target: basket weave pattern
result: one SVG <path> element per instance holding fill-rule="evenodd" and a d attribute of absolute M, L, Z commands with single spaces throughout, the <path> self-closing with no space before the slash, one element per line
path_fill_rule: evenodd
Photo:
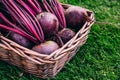
<path fill-rule="evenodd" d="M 68 62 L 76 53 L 79 49 L 81 45 L 82 46 L 85 43 L 88 37 L 88 33 L 90 32 L 90 29 L 94 22 L 94 14 L 90 11 L 88 10 L 90 17 L 91 20 L 85 23 L 83 27 L 77 32 L 75 36 L 62 47 L 55 51 L 49 55 L 46 55 L 38 53 L 23 47 L 12 41 L 6 38 L 0 34 L 0 59 L 16 66 L 17 66 L 22 69 L 26 72 L 33 74 L 34 74 L 39 77 L 42 78 L 53 77 L 62 69 L 66 62 Z M 66 4 L 62 6 L 65 8 L 67 8 L 71 6 L 72 5 L 66 5 Z"/>

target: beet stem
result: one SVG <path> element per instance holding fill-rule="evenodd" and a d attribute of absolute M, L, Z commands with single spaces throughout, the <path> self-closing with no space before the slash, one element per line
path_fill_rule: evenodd
<path fill-rule="evenodd" d="M 35 43 L 37 43 L 36 39 L 29 35 L 24 33 L 21 31 L 17 29 L 11 28 L 7 26 L 0 24 L 0 28 L 3 28 L 17 33 L 25 37 L 26 37 Z"/>
<path fill-rule="evenodd" d="M 56 38 L 57 38 L 59 42 L 61 47 L 64 45 L 64 44 L 61 38 L 58 34 L 56 34 Z"/>
<path fill-rule="evenodd" d="M 20 10 L 23 11 L 23 12 L 26 17 L 27 19 L 28 17 L 29 22 L 32 23 L 37 33 L 40 37 L 41 39 L 40 38 L 41 42 L 44 41 L 44 36 L 41 26 L 38 21 L 36 17 L 31 13 L 29 11 L 27 12 L 31 15 L 26 14 L 28 13 L 24 11 L 26 10 L 22 9 Z M 24 5 L 23 7 L 27 10 L 27 9 Z"/>
<path fill-rule="evenodd" d="M 58 7 L 56 7 L 56 4 L 55 6 L 54 1 L 52 1 L 51 4 L 53 7 L 53 9 L 60 22 L 61 24 L 61 28 L 64 28 L 64 24 L 61 16 L 59 10 L 58 12 Z"/>
<path fill-rule="evenodd" d="M 56 2 L 56 7 L 57 7 L 60 14 L 62 18 L 63 22 L 63 27 L 66 28 L 66 22 L 64 13 L 64 9 L 58 0 L 54 0 L 55 4 Z"/>
<path fill-rule="evenodd" d="M 24 4 L 24 8 L 21 5 L 15 2 L 15 1 L 9 0 L 10 1 L 2 0 L 3 3 L 11 14 L 17 21 L 21 25 L 25 27 L 24 30 L 21 28 L 24 32 L 29 32 L 30 35 L 32 36 L 35 36 L 35 37 L 37 40 L 42 42 L 44 41 L 44 35 L 42 29 L 36 18 L 35 17 L 32 13 L 30 14 L 29 10 L 30 11 L 30 8 L 28 6 Z M 26 10 L 24 8 L 28 9 L 29 11 L 26 12 Z M 28 31 L 25 30 L 25 29 L 28 29 Z M 28 14 L 27 12 L 29 12 Z M 31 33 L 33 34 L 31 35 Z M 28 0 L 31 1 L 31 0 Z M 16 14 L 14 15 L 14 14 Z M 36 20 L 34 21 L 34 20 Z M 18 1 L 19 2 L 19 1 Z M 19 15 L 18 14 L 19 14 Z M 21 26 L 20 26 L 21 27 Z"/>
<path fill-rule="evenodd" d="M 37 8 L 35 4 L 32 2 L 34 1 L 28 0 L 27 1 L 30 5 L 35 11 L 37 14 L 41 13 L 43 11 L 41 9 Z"/>

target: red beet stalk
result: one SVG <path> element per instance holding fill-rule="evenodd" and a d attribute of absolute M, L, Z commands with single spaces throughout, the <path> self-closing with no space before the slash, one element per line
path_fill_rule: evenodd
<path fill-rule="evenodd" d="M 33 9 L 36 13 L 36 15 L 42 12 L 42 9 L 38 3 L 38 1 L 36 0 L 28 0 L 25 2 L 29 4 L 26 4 Z"/>
<path fill-rule="evenodd" d="M 36 16 L 32 14 L 29 9 L 31 8 L 27 7 L 27 5 L 25 4 L 24 5 L 18 4 L 21 5 L 20 8 L 23 7 L 24 9 L 22 9 L 21 9 L 24 14 L 26 17 L 27 19 L 28 17 L 28 19 L 34 26 L 36 31 L 39 35 L 44 36 L 43 32 L 42 31 L 41 26 L 38 21 L 36 17 L 34 17 Z M 23 10 L 25 9 L 26 10 L 27 10 L 30 15 L 29 15 Z M 20 3 L 22 2 L 23 4 L 24 2 L 21 1 L 23 0 L 19 1 L 17 2 Z"/>
<path fill-rule="evenodd" d="M 5 0 L 2 0 L 2 2 L 6 7 L 12 16 L 13 17 L 17 20 L 16 21 L 20 24 L 20 28 L 25 32 L 30 34 L 28 35 L 30 35 L 36 38 L 37 42 L 43 42 L 44 40 L 44 35 L 39 23 L 38 22 L 34 15 L 32 14 L 29 13 L 31 12 L 28 13 L 25 8 L 26 8 L 31 11 L 33 12 L 35 12 L 31 10 L 28 6 L 24 4 L 24 9 L 19 3 L 23 2 L 22 1 L 18 1 L 8 0 L 9 1 Z M 24 29 L 22 28 L 25 27 Z"/>
<path fill-rule="evenodd" d="M 1 13 L 0 14 L 0 19 L 3 20 L 4 24 L 4 25 L 2 24 L 0 24 L 0 28 L 3 28 L 8 30 L 11 31 L 15 32 L 22 35 L 22 36 L 26 37 L 32 41 L 36 43 L 37 40 L 32 36 L 28 34 L 16 26 L 6 19 L 4 15 Z M 5 24 L 6 24 L 7 25 L 5 25 Z"/>

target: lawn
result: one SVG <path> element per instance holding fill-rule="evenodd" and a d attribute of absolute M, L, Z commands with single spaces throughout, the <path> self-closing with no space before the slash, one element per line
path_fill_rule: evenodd
<path fill-rule="evenodd" d="M 96 21 L 94 25 L 92 26 L 91 31 L 87 40 L 86 44 L 84 44 L 78 52 L 70 62 L 66 64 L 64 68 L 59 73 L 55 78 L 54 80 L 120 80 L 120 0 L 59 0 L 63 3 L 67 3 L 83 7 L 92 10 L 95 14 Z M 0 61 L 0 80 L 43 80 L 32 75 L 28 74 L 16 67 L 6 63 L 2 61 Z"/>

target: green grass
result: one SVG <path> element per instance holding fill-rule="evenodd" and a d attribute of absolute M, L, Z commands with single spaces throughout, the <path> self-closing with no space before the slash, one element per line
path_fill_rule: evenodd
<path fill-rule="evenodd" d="M 70 62 L 66 64 L 62 71 L 56 76 L 54 80 L 120 80 L 120 1 L 118 0 L 60 0 L 61 2 L 66 3 L 67 3 L 84 7 L 94 11 L 96 20 L 96 23 L 93 25 L 87 41 L 85 45 L 84 44 L 75 56 Z M 41 79 L 29 74 L 27 74 L 23 71 L 16 67 L 1 61 L 0 62 L 0 80 L 43 80 Z"/>

